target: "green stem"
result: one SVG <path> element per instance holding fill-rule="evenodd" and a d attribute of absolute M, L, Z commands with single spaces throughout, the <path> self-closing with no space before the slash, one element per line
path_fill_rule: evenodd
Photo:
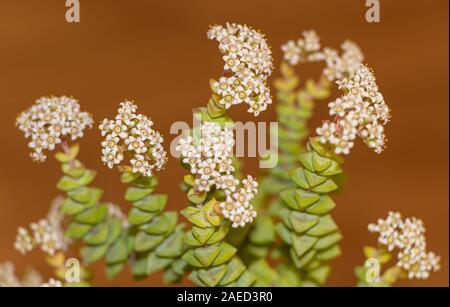
<path fill-rule="evenodd" d="M 281 221 L 277 226 L 277 231 L 284 243 L 288 245 L 292 262 L 301 273 L 303 281 L 301 285 L 321 285 L 325 283 L 330 271 L 329 261 L 342 253 L 338 243 L 342 237 L 329 212 L 335 207 L 335 203 L 328 194 L 337 189 L 336 176 L 342 173 L 340 166 L 343 162 L 342 158 L 334 154 L 331 149 L 324 146 L 315 139 L 311 139 L 306 152 L 302 153 L 299 158 L 302 166 L 295 169 L 289 173 L 293 185 L 279 194 L 284 203 L 284 208 L 278 213 Z"/>
<path fill-rule="evenodd" d="M 96 172 L 85 168 L 81 162 L 76 159 L 79 149 L 79 145 L 74 145 L 69 148 L 67 144 L 62 144 L 63 152 L 56 153 L 56 159 L 62 164 L 61 168 L 64 174 L 57 185 L 58 189 L 66 193 L 66 198 L 61 206 L 61 211 L 66 215 L 72 217 L 67 229 L 66 234 L 69 238 L 81 240 L 84 244 L 80 252 L 85 263 L 90 264 L 99 260 L 105 258 L 107 265 L 107 274 L 108 278 L 112 278 L 122 271 L 128 257 L 127 244 L 127 230 L 123 225 L 123 221 L 117 218 L 109 217 L 108 212 L 108 205 L 101 202 L 103 190 L 89 186 L 96 176 Z"/>
<path fill-rule="evenodd" d="M 143 278 L 157 271 L 165 269 L 164 280 L 167 282 L 178 282 L 184 273 L 186 268 L 186 263 L 180 257 L 183 253 L 185 247 L 182 241 L 184 224 L 178 224 L 178 214 L 173 211 L 164 211 L 167 201 L 167 195 L 163 194 L 152 194 L 158 183 L 157 177 L 144 177 L 129 171 L 122 171 L 121 182 L 131 185 L 126 192 L 125 199 L 132 203 L 133 207 L 128 214 L 128 220 L 131 225 L 130 230 L 130 235 L 132 242 L 133 257 L 131 262 L 132 266 L 132 272 L 136 278 Z"/>
<path fill-rule="evenodd" d="M 287 172 L 300 165 L 297 157 L 305 150 L 304 142 L 308 134 L 307 123 L 312 116 L 316 102 L 330 96 L 330 83 L 323 75 L 318 82 L 308 79 L 303 88 L 298 89 L 299 79 L 290 65 L 283 61 L 280 68 L 281 77 L 275 80 L 274 86 L 277 92 L 277 103 L 275 107 L 279 126 L 278 136 L 279 148 L 279 162 L 276 168 L 269 169 L 268 173 L 261 178 L 259 193 L 252 203 L 258 212 L 258 218 L 255 223 L 246 229 L 246 234 L 241 234 L 237 239 L 233 237 L 233 244 L 239 246 L 245 262 L 250 265 L 256 261 L 256 265 L 251 266 L 253 272 L 257 273 L 256 267 L 267 265 L 259 260 L 269 257 L 271 251 L 279 253 L 284 251 L 284 246 L 275 241 L 275 216 L 284 206 L 278 195 L 281 191 L 289 187 L 292 183 Z M 284 277 L 288 271 L 285 266 L 281 266 L 279 270 L 270 274 L 257 274 L 264 275 L 263 284 L 277 284 L 286 285 Z M 296 277 L 288 279 L 294 282 L 287 285 L 293 286 L 298 285 Z M 269 275 L 276 279 L 269 282 Z"/>
<path fill-rule="evenodd" d="M 240 258 L 236 254 L 237 250 L 234 246 L 224 241 L 230 229 L 230 224 L 220 213 L 218 206 L 220 197 L 214 191 L 207 193 L 196 193 L 193 187 L 193 177 L 189 175 L 185 177 L 185 189 L 190 205 L 181 212 L 192 224 L 192 228 L 187 231 L 184 237 L 184 241 L 189 247 L 182 258 L 191 266 L 190 280 L 200 286 L 248 286 L 252 285 L 254 281 L 254 277 L 248 270 Z M 207 108 L 201 108 L 195 111 L 200 113 L 203 121 L 215 122 L 221 124 L 231 121 L 225 115 L 225 110 L 218 102 L 218 97 L 213 94 L 208 104 Z"/>

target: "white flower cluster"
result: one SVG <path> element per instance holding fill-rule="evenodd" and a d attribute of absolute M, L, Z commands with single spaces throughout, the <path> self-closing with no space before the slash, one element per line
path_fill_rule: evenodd
<path fill-rule="evenodd" d="M 341 45 L 342 52 L 340 56 L 337 51 L 333 49 L 329 48 L 324 48 L 323 53 L 323 59 L 326 64 L 326 66 L 323 71 L 323 75 L 325 75 L 329 81 L 340 80 L 347 77 L 351 77 L 360 67 L 364 60 L 364 56 L 361 50 L 357 44 L 349 40 L 345 40 Z"/>
<path fill-rule="evenodd" d="M 403 219 L 400 213 L 396 212 L 389 212 L 387 219 L 379 219 L 376 224 L 370 224 L 368 228 L 370 232 L 379 233 L 378 242 L 384 246 L 390 251 L 392 251 L 397 248 L 398 250 L 397 259 L 398 257 L 397 266 L 405 270 L 408 274 L 409 279 L 417 278 L 422 279 L 428 278 L 431 271 L 436 271 L 440 269 L 440 257 L 432 252 L 427 252 L 426 246 L 425 229 L 423 223 L 420 219 L 410 218 Z"/>
<path fill-rule="evenodd" d="M 29 109 L 21 113 L 17 119 L 16 124 L 20 130 L 24 132 L 26 138 L 32 138 L 28 145 L 32 151 L 31 155 L 32 159 L 38 162 L 42 162 L 46 160 L 46 156 L 43 150 L 54 150 L 56 145 L 61 143 L 64 140 L 73 140 L 83 137 L 84 129 L 92 127 L 93 119 L 89 113 L 80 111 L 80 106 L 77 100 L 63 96 L 61 97 L 45 97 L 38 99 L 34 105 Z"/>
<path fill-rule="evenodd" d="M 225 27 L 220 25 L 216 25 L 211 27 L 207 34 L 208 38 L 217 40 L 219 43 L 219 49 L 223 55 L 225 76 L 221 77 L 214 85 L 216 93 L 221 96 L 219 102 L 227 108 L 244 102 L 249 105 L 248 111 L 252 113 L 256 116 L 261 112 L 266 110 L 268 105 L 272 103 L 270 92 L 266 82 L 273 69 L 273 64 L 272 53 L 263 34 L 245 25 L 233 24 L 227 23 Z"/>
<path fill-rule="evenodd" d="M 6 262 L 0 263 L 0 287 L 18 287 L 22 284 L 15 274 L 15 269 L 14 264 L 8 261 L 9 262 Z"/>
<path fill-rule="evenodd" d="M 51 278 L 50 278 L 48 282 L 41 285 L 41 287 L 63 287 L 63 285 L 61 281 Z"/>
<path fill-rule="evenodd" d="M 334 101 L 329 103 L 329 114 L 335 118 L 332 122 L 325 121 L 321 127 L 316 129 L 319 139 L 321 143 L 328 143 L 335 146 L 335 154 L 349 154 L 351 149 L 354 145 L 354 141 L 357 135 L 364 140 L 367 146 L 372 149 L 377 153 L 381 153 L 383 150 L 387 141 L 384 132 L 384 126 L 389 121 L 390 115 L 390 110 L 378 88 L 375 78 L 371 71 L 366 66 L 362 65 L 350 79 L 345 78 L 340 81 L 336 81 L 344 95 Z"/>
<path fill-rule="evenodd" d="M 25 272 L 22 278 L 20 279 L 16 276 L 14 263 L 10 262 L 4 262 L 0 264 L 0 287 L 36 287 L 43 286 L 43 278 L 41 274 L 34 269 L 28 268 Z"/>
<path fill-rule="evenodd" d="M 222 185 L 229 182 L 222 176 L 230 176 L 230 179 L 234 179 L 231 174 L 234 170 L 230 157 L 231 157 L 234 145 L 234 136 L 232 130 L 228 128 L 222 128 L 219 124 L 211 122 L 206 122 L 201 125 L 199 138 L 194 140 L 192 136 L 188 135 L 180 139 L 178 144 L 176 150 L 180 152 L 182 157 L 182 162 L 189 165 L 191 173 L 196 175 L 195 182 L 195 190 L 199 192 L 205 191 L 209 192 L 213 186 L 217 184 Z M 217 178 L 221 178 L 220 182 Z"/>
<path fill-rule="evenodd" d="M 14 245 L 15 249 L 19 251 L 21 254 L 25 254 L 28 252 L 32 251 L 34 247 L 33 239 L 29 232 L 26 228 L 22 227 L 19 227 L 17 233 Z"/>
<path fill-rule="evenodd" d="M 247 176 L 247 178 L 242 180 L 241 185 L 238 186 L 239 180 L 229 180 L 231 181 L 223 186 L 225 186 L 224 190 L 226 195 L 226 200 L 219 205 L 222 213 L 224 217 L 232 221 L 232 227 L 237 227 L 239 226 L 244 227 L 247 223 L 251 223 L 257 214 L 250 202 L 255 196 L 258 190 L 258 184 L 251 176 Z"/>
<path fill-rule="evenodd" d="M 194 189 L 198 192 L 210 192 L 213 188 L 223 190 L 226 195 L 226 201 L 220 204 L 221 211 L 224 217 L 232 221 L 232 227 L 242 226 L 253 221 L 256 216 L 256 212 L 253 207 L 249 202 L 257 193 L 257 184 L 250 175 L 241 182 L 233 176 L 234 169 L 231 158 L 233 149 L 235 143 L 232 129 L 227 127 L 223 128 L 218 123 L 206 122 L 200 126 L 200 136 L 198 140 L 190 136 L 181 138 L 176 149 L 181 152 L 182 162 L 190 166 L 190 172 L 195 176 L 194 183 Z"/>
<path fill-rule="evenodd" d="M 42 251 L 50 255 L 54 255 L 58 250 L 63 250 L 67 248 L 67 239 L 65 238 L 63 233 L 60 229 L 55 227 L 50 223 L 48 219 L 42 219 L 37 222 L 29 224 L 33 234 L 31 237 L 29 230 L 23 227 L 19 227 L 14 246 L 20 253 L 25 254 L 33 250 L 36 245 L 40 245 Z"/>
<path fill-rule="evenodd" d="M 302 37 L 296 41 L 294 40 L 290 40 L 285 44 L 280 47 L 283 52 L 284 58 L 290 65 L 294 66 L 301 62 L 312 62 L 320 60 L 324 57 L 320 51 L 321 48 L 320 39 L 315 30 L 311 30 L 302 32 Z"/>
<path fill-rule="evenodd" d="M 59 250 L 66 250 L 70 243 L 69 239 L 65 237 L 63 228 L 62 227 L 64 216 L 59 210 L 60 202 L 55 200 L 46 218 L 30 224 L 32 235 L 28 229 L 23 227 L 19 227 L 14 246 L 21 254 L 25 254 L 33 250 L 37 246 L 39 245 L 42 251 L 50 255 L 54 255 Z"/>
<path fill-rule="evenodd" d="M 105 138 L 101 144 L 103 148 L 102 151 L 102 161 L 110 168 L 122 164 L 126 157 L 131 156 L 129 161 L 131 169 L 133 173 L 139 173 L 145 176 L 152 176 L 152 172 L 155 170 L 159 171 L 163 168 L 167 160 L 167 154 L 162 145 L 164 140 L 160 133 L 152 129 L 153 123 L 151 119 L 144 115 L 140 114 L 136 114 L 137 106 L 128 100 L 120 104 L 117 115 L 114 120 L 104 119 L 99 128 L 102 134 Z"/>
<path fill-rule="evenodd" d="M 357 70 L 364 60 L 364 56 L 358 45 L 351 41 L 347 40 L 341 44 L 342 53 L 340 55 L 337 50 L 327 47 L 321 48 L 320 39 L 314 30 L 302 31 L 302 37 L 296 41 L 292 40 L 289 41 L 281 47 L 284 55 L 284 59 L 291 65 L 294 66 L 299 63 L 324 61 L 326 65 L 323 71 L 323 75 L 330 81 L 339 80 L 345 77 L 350 77 Z"/>

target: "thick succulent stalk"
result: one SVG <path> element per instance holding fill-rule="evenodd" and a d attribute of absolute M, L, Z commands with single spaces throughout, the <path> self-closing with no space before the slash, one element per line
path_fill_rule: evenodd
<path fill-rule="evenodd" d="M 275 81 L 274 86 L 277 91 L 277 103 L 275 107 L 278 121 L 280 125 L 278 130 L 279 158 L 279 163 L 277 167 L 269 170 L 270 175 L 279 178 L 273 190 L 286 186 L 286 182 L 289 178 L 285 171 L 298 166 L 297 156 L 306 148 L 304 142 L 309 133 L 307 126 L 309 119 L 312 117 L 316 101 L 329 97 L 330 91 L 330 83 L 323 75 L 317 83 L 313 79 L 308 79 L 305 84 L 304 88 L 297 89 L 299 83 L 299 79 L 295 74 L 294 69 L 286 63 L 282 62 L 280 69 L 282 77 Z M 280 180 L 285 178 L 284 182 Z"/>
<path fill-rule="evenodd" d="M 278 142 L 279 146 L 277 167 L 269 169 L 267 174 L 261 180 L 258 195 L 252 202 L 258 212 L 259 217 L 247 230 L 248 236 L 241 236 L 239 243 L 242 251 L 244 261 L 249 264 L 255 261 L 259 261 L 250 267 L 258 275 L 277 276 L 270 284 L 277 284 L 276 280 L 282 280 L 286 273 L 284 266 L 278 274 L 265 273 L 255 268 L 264 267 L 266 263 L 259 260 L 267 257 L 275 244 L 275 223 L 274 219 L 278 212 L 283 206 L 282 202 L 278 196 L 281 191 L 289 187 L 292 183 L 287 172 L 300 165 L 297 157 L 305 150 L 304 142 L 309 133 L 307 126 L 309 120 L 312 116 L 316 102 L 330 96 L 330 83 L 323 75 L 317 83 L 311 79 L 307 80 L 303 88 L 298 89 L 299 81 L 292 66 L 283 61 L 280 68 L 281 77 L 275 80 L 274 86 L 277 91 L 277 102 L 275 108 L 279 124 L 278 135 Z M 284 281 L 281 285 L 287 285 Z M 269 279 L 263 278 L 264 282 Z M 296 284 L 288 284 L 294 286 Z"/>
<path fill-rule="evenodd" d="M 128 220 L 130 224 L 129 235 L 132 239 L 132 249 L 133 253 L 131 260 L 132 272 L 136 278 L 143 278 L 157 271 L 165 269 L 164 280 L 167 282 L 177 282 L 185 272 L 186 264 L 180 257 L 183 253 L 184 249 L 184 245 L 182 241 L 184 224 L 178 224 L 178 214 L 174 211 L 164 211 L 167 201 L 167 195 L 163 194 L 153 194 L 158 182 L 156 177 L 145 177 L 128 171 L 124 171 L 121 178 L 122 182 L 130 185 L 125 195 L 125 199 L 133 204 L 133 208 L 129 211 Z"/>
<path fill-rule="evenodd" d="M 84 241 L 84 245 L 81 250 L 81 254 L 85 263 L 90 264 L 104 258 L 107 264 L 107 277 L 111 279 L 122 271 L 128 259 L 130 259 L 132 271 L 136 278 L 143 278 L 155 272 L 165 268 L 164 278 L 166 282 L 177 282 L 184 273 L 187 264 L 180 258 L 184 247 L 182 241 L 184 224 L 177 224 L 178 216 L 176 212 L 164 212 L 168 196 L 161 194 L 152 195 L 158 180 L 154 177 L 144 177 L 128 172 L 123 172 L 122 177 L 123 182 L 131 185 L 126 194 L 125 199 L 133 203 L 133 207 L 130 211 L 128 218 L 130 226 L 126 226 L 121 218 L 108 216 L 108 204 L 101 203 L 102 189 L 87 186 L 95 179 L 96 172 L 85 168 L 76 158 L 79 148 L 77 144 L 69 148 L 63 144 L 64 152 L 57 153 L 56 157 L 62 164 L 62 169 L 65 174 L 58 184 L 58 188 L 66 193 L 67 197 L 61 205 L 61 211 L 72 218 L 67 228 L 66 235 L 70 238 Z"/>
<path fill-rule="evenodd" d="M 301 166 L 289 172 L 293 185 L 280 193 L 280 197 L 284 200 L 284 208 L 278 213 L 281 221 L 277 226 L 277 231 L 282 240 L 289 246 L 289 252 L 294 266 L 300 271 L 303 285 L 321 285 L 325 283 L 330 271 L 329 261 L 342 253 L 338 243 L 342 237 L 330 213 L 335 206 L 334 202 L 328 194 L 338 188 L 336 176 L 342 173 L 341 165 L 343 161 L 341 157 L 335 155 L 331 149 L 326 147 L 314 139 L 310 139 L 307 150 L 299 156 Z"/>
<path fill-rule="evenodd" d="M 107 277 L 112 278 L 120 272 L 121 272 L 128 258 L 128 240 L 127 229 L 124 227 L 122 219 L 108 216 L 108 204 L 102 203 L 101 199 L 103 192 L 101 189 L 89 186 L 96 176 L 96 172 L 85 168 L 81 162 L 76 159 L 79 151 L 79 145 L 74 145 L 69 148 L 66 144 L 62 144 L 63 152 L 56 153 L 56 159 L 62 163 L 62 170 L 64 175 L 57 184 L 58 189 L 66 193 L 66 198 L 62 204 L 60 210 L 66 215 L 72 218 L 67 228 L 66 235 L 70 238 L 83 241 L 84 244 L 81 250 L 82 259 L 86 264 L 90 264 L 104 258 L 107 264 Z"/>
<path fill-rule="evenodd" d="M 186 232 L 183 241 L 189 247 L 182 257 L 182 259 L 191 266 L 190 280 L 199 286 L 251 286 L 254 282 L 254 277 L 247 269 L 243 262 L 237 255 L 237 248 L 226 242 L 225 240 L 230 228 L 230 222 L 224 218 L 220 212 L 219 201 L 222 196 L 217 191 L 197 193 L 193 187 L 194 185 L 193 176 L 187 175 L 185 177 L 183 186 L 189 200 L 189 206 L 181 212 L 188 220 L 192 224 L 192 228 Z M 203 121 L 215 122 L 221 124 L 231 121 L 225 115 L 225 110 L 218 102 L 218 98 L 214 93 L 206 108 L 201 108 L 195 111 L 201 115 Z"/>
<path fill-rule="evenodd" d="M 191 229 L 185 234 L 184 241 L 190 248 L 182 257 L 192 268 L 189 278 L 197 285 L 202 286 L 250 286 L 254 280 L 253 276 L 247 271 L 246 267 L 236 254 L 237 249 L 230 244 L 224 241 L 230 227 L 228 222 L 224 220 L 222 216 L 216 212 L 215 208 L 218 204 L 217 200 L 213 198 L 205 204 L 200 203 L 199 207 L 192 205 L 183 210 L 182 213 L 193 225 Z"/>

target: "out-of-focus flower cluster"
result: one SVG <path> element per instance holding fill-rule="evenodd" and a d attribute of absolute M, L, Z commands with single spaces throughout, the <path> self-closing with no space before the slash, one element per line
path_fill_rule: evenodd
<path fill-rule="evenodd" d="M 225 76 L 221 77 L 218 81 L 214 83 L 214 90 L 220 97 L 219 103 L 227 108 L 241 103 L 245 103 L 249 105 L 248 111 L 252 113 L 256 116 L 261 112 L 266 110 L 268 104 L 272 102 L 269 89 L 266 82 L 273 69 L 273 64 L 272 53 L 263 34 L 245 25 L 233 24 L 226 23 L 226 26 L 216 25 L 211 27 L 207 34 L 208 38 L 217 40 L 219 43 L 219 49 L 223 55 Z"/>
<path fill-rule="evenodd" d="M 105 138 L 102 144 L 102 160 L 110 169 L 117 165 L 123 165 L 125 159 L 129 157 L 129 165 L 126 165 L 131 168 L 132 172 L 141 174 L 144 176 L 151 176 L 154 170 L 158 171 L 163 168 L 167 160 L 167 154 L 162 145 L 164 140 L 160 133 L 152 129 L 153 123 L 151 119 L 144 115 L 140 114 L 136 114 L 137 106 L 128 100 L 120 104 L 117 115 L 114 120 L 104 119 L 99 128 L 102 134 Z"/>
<path fill-rule="evenodd" d="M 15 272 L 15 268 L 13 262 L 6 262 L 0 263 L 0 287 L 34 287 L 41 286 L 43 282 L 43 278 L 41 274 L 35 270 L 30 268 L 26 270 L 22 278 L 17 277 Z"/>
<path fill-rule="evenodd" d="M 302 62 L 313 62 L 318 61 L 323 59 L 323 55 L 320 50 L 321 49 L 320 38 L 314 30 L 302 31 L 302 37 L 297 40 L 290 40 L 285 44 L 280 47 L 283 52 L 284 58 L 290 65 L 294 66 Z"/>
<path fill-rule="evenodd" d="M 364 56 L 361 50 L 357 44 L 349 40 L 345 40 L 341 45 L 342 51 L 340 55 L 335 49 L 329 48 L 327 47 L 323 49 L 323 59 L 326 64 L 326 66 L 323 71 L 323 75 L 325 75 L 329 81 L 340 80 L 344 78 L 348 78 L 352 76 L 360 67 L 364 60 Z"/>
<path fill-rule="evenodd" d="M 26 138 L 32 138 L 28 145 L 32 151 L 31 155 L 32 159 L 38 162 L 42 162 L 46 160 L 45 150 L 54 150 L 56 145 L 61 143 L 64 139 L 73 140 L 83 137 L 84 129 L 92 127 L 93 119 L 89 113 L 80 111 L 80 106 L 77 100 L 64 96 L 60 97 L 43 97 L 39 99 L 33 104 L 31 108 L 19 114 L 16 124 L 20 130 L 24 132 Z"/>
<path fill-rule="evenodd" d="M 352 147 L 357 136 L 363 139 L 367 146 L 372 149 L 377 153 L 381 153 L 385 147 L 387 141 L 384 132 L 384 125 L 388 123 L 390 116 L 390 110 L 378 88 L 375 78 L 373 74 L 368 67 L 361 65 L 359 69 L 353 74 L 352 78 L 346 78 L 336 82 L 344 93 L 344 95 L 334 101 L 329 103 L 329 114 L 334 117 L 334 121 L 325 121 L 321 127 L 316 129 L 320 142 L 333 145 L 336 154 L 349 154 Z"/>
<path fill-rule="evenodd" d="M 405 270 L 408 274 L 409 279 L 417 278 L 420 279 L 425 279 L 429 277 L 430 272 L 440 270 L 440 257 L 432 252 L 427 252 L 425 233 L 426 230 L 422 221 L 414 217 L 403 219 L 400 213 L 396 212 L 389 212 L 387 219 L 379 219 L 376 224 L 370 224 L 368 228 L 370 232 L 379 233 L 378 242 L 386 247 L 388 251 L 398 250 L 397 257 L 397 266 Z"/>
<path fill-rule="evenodd" d="M 299 63 L 324 61 L 326 66 L 323 70 L 323 75 L 330 81 L 338 80 L 352 76 L 363 62 L 364 60 L 364 55 L 358 45 L 349 40 L 344 41 L 340 46 L 342 50 L 341 54 L 335 49 L 327 47 L 321 48 L 320 39 L 314 30 L 302 31 L 302 37 L 296 41 L 292 40 L 289 41 L 281 47 L 284 54 L 284 58 L 290 65 L 294 66 Z"/>
<path fill-rule="evenodd" d="M 233 176 L 234 169 L 231 158 L 235 142 L 233 132 L 231 128 L 227 127 L 222 128 L 219 124 L 211 122 L 206 122 L 201 125 L 199 137 L 186 136 L 180 140 L 176 149 L 181 153 L 183 163 L 189 165 L 191 173 L 195 176 L 194 183 L 194 189 L 198 192 L 208 192 L 214 189 L 223 190 L 226 195 L 226 200 L 220 204 L 221 211 L 224 217 L 232 221 L 232 227 L 242 226 L 253 221 L 256 213 L 249 201 L 256 195 L 258 183 L 250 176 L 249 176 L 241 182 Z"/>
<path fill-rule="evenodd" d="M 19 251 L 22 254 L 32 251 L 36 246 L 40 246 L 41 250 L 49 255 L 53 256 L 58 250 L 66 250 L 71 241 L 64 235 L 64 231 L 62 227 L 64 216 L 59 209 L 61 202 L 58 198 L 53 204 L 46 218 L 30 224 L 31 233 L 29 229 L 19 226 L 14 245 L 15 249 Z"/>
<path fill-rule="evenodd" d="M 62 282 L 53 278 L 50 278 L 48 282 L 41 285 L 41 287 L 63 287 L 63 286 Z"/>

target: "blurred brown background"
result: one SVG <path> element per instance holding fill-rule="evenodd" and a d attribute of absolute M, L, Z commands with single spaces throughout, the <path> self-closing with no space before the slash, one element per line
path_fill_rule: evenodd
<path fill-rule="evenodd" d="M 387 102 L 393 110 L 392 122 L 388 125 L 389 148 L 383 155 L 376 155 L 359 142 L 345 166 L 349 178 L 343 194 L 338 196 L 334 215 L 344 235 L 343 256 L 335 261 L 330 285 L 354 285 L 353 267 L 362 262 L 362 246 L 375 243 L 375 237 L 367 232 L 366 224 L 386 215 L 388 210 L 398 210 L 406 216 L 421 217 L 427 225 L 428 247 L 442 256 L 443 269 L 425 281 L 403 282 L 402 285 L 448 285 L 448 182 L 448 0 L 413 0 L 381 1 L 381 24 L 370 24 L 365 21 L 365 1 L 305 1 L 234 1 L 137 1 L 81 0 L 81 24 L 66 24 L 64 0 L 1 0 L 0 5 L 0 73 L 1 113 L 0 130 L 1 147 L 0 200 L 0 261 L 13 260 L 21 272 L 30 263 L 50 276 L 39 251 L 23 257 L 12 248 L 17 227 L 34 221 L 46 214 L 50 202 L 57 193 L 55 186 L 60 174 L 57 164 L 51 159 L 44 165 L 34 164 L 28 157 L 26 142 L 14 125 L 15 116 L 42 95 L 72 95 L 80 100 L 83 109 L 92 113 L 97 121 L 112 116 L 123 99 L 134 99 L 142 112 L 151 116 L 170 144 L 169 127 L 175 121 L 190 121 L 192 107 L 204 105 L 209 97 L 208 79 L 219 75 L 222 65 L 215 43 L 206 39 L 205 34 L 209 24 L 231 21 L 248 24 L 265 32 L 273 49 L 277 68 L 281 58 L 279 46 L 288 40 L 297 38 L 303 29 L 316 29 L 324 45 L 337 48 L 342 41 L 349 37 L 361 46 L 371 67 L 376 71 L 378 82 Z M 125 188 L 118 182 L 118 173 L 106 169 L 100 162 L 99 132 L 94 129 L 83 138 L 81 159 L 90 167 L 101 170 L 95 184 L 106 189 L 105 198 L 120 203 L 125 210 L 129 205 L 122 201 Z M 170 209 L 180 209 L 186 204 L 178 185 L 185 171 L 172 159 L 161 176 L 160 191 L 170 194 Z M 236 120 L 254 120 L 242 106 L 231 112 Z M 246 159 L 246 172 L 258 175 L 256 159 Z M 113 285 L 131 285 L 130 276 L 126 271 Z M 316 124 L 327 114 L 324 104 L 320 106 L 312 124 Z M 159 275 L 150 278 L 139 285 L 162 285 Z M 106 285 L 101 265 L 96 265 L 99 271 L 95 280 L 101 285 Z M 272 108 L 260 120 L 274 120 Z"/>

